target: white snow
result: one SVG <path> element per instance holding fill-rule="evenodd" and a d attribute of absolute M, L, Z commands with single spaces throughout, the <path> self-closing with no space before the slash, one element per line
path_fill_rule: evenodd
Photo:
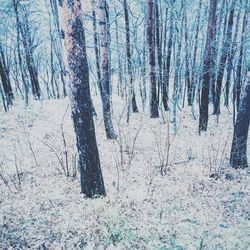
<path fill-rule="evenodd" d="M 249 170 L 233 170 L 228 164 L 233 131 L 232 115 L 224 108 L 218 124 L 214 116 L 209 116 L 209 128 L 206 134 L 198 136 L 198 121 L 193 119 L 188 108 L 178 112 L 178 133 L 174 137 L 170 114 L 166 116 L 168 121 L 165 125 L 161 119 L 150 119 L 147 114 L 133 114 L 130 120 L 130 125 L 126 124 L 126 114 L 122 112 L 125 104 L 119 97 L 113 95 L 114 119 L 115 130 L 118 135 L 117 141 L 108 141 L 105 137 L 99 97 L 94 96 L 94 104 L 98 114 L 95 120 L 97 139 L 106 189 L 107 197 L 93 200 L 87 199 L 80 193 L 79 174 L 74 179 L 72 168 L 76 151 L 74 134 L 69 109 L 66 114 L 63 125 L 69 158 L 70 178 L 65 176 L 56 154 L 65 165 L 64 149 L 61 132 L 62 118 L 69 104 L 69 99 L 37 102 L 33 100 L 28 110 L 23 109 L 23 103 L 16 103 L 8 114 L 1 111 L 0 138 L 0 249 L 7 249 L 88 249 L 240 249 L 244 250 L 249 248 Z M 161 163 L 167 160 L 165 144 L 169 137 L 170 143 L 168 163 L 161 176 Z M 121 155 L 125 161 L 121 165 Z M 18 167 L 20 183 L 17 174 Z"/>

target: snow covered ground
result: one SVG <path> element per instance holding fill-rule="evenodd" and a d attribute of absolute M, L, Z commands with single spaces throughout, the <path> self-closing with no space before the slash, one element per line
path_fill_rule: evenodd
<path fill-rule="evenodd" d="M 233 130 L 232 115 L 224 109 L 218 124 L 214 116 L 209 116 L 209 130 L 204 135 L 198 136 L 198 121 L 194 120 L 189 109 L 178 111 L 177 127 L 179 131 L 174 136 L 170 115 L 166 115 L 167 122 L 163 124 L 163 119 L 149 119 L 147 114 L 133 114 L 128 126 L 125 121 L 126 110 L 122 101 L 116 95 L 113 99 L 115 128 L 119 138 L 115 141 L 108 141 L 105 137 L 99 98 L 93 98 L 98 115 L 95 120 L 97 138 L 107 194 L 105 198 L 92 200 L 86 199 L 80 193 L 79 175 L 75 167 L 76 154 L 73 129 L 68 106 L 68 99 L 38 102 L 33 101 L 28 110 L 24 110 L 23 104 L 16 104 L 9 113 L 0 112 L 0 249 L 165 249 L 239 249 L 246 250 L 250 247 L 249 170 L 232 170 L 228 165 Z M 65 137 L 68 160 L 69 177 L 65 177 L 66 165 L 62 130 Z"/>

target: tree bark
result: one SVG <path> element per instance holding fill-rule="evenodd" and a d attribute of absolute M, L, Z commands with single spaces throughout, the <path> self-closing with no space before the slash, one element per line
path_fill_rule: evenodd
<path fill-rule="evenodd" d="M 249 62 L 248 71 L 248 79 L 247 84 L 246 84 L 244 93 L 240 102 L 236 122 L 234 126 L 234 132 L 232 145 L 231 152 L 230 162 L 233 168 L 243 168 L 248 167 L 247 156 L 247 142 L 250 120 L 250 64 Z"/>
<path fill-rule="evenodd" d="M 100 31 L 101 49 L 100 54 L 101 60 L 102 74 L 102 78 L 100 86 L 101 95 L 103 107 L 103 115 L 106 135 L 107 139 L 116 139 L 116 135 L 114 131 L 111 114 L 110 90 L 110 73 L 109 54 L 109 50 L 108 46 L 109 46 L 107 30 L 106 9 L 106 0 L 99 0 L 99 23 Z"/>
<path fill-rule="evenodd" d="M 210 0 L 209 21 L 208 19 L 207 35 L 205 48 L 203 66 L 202 81 L 202 85 L 201 102 L 200 107 L 199 128 L 199 133 L 200 133 L 207 130 L 208 120 L 208 114 L 209 92 L 209 84 L 210 80 L 211 60 L 212 60 L 211 55 L 212 49 L 212 45 L 214 41 L 216 18 L 217 0 Z"/>
<path fill-rule="evenodd" d="M 167 44 L 167 54 L 166 59 L 164 62 L 164 72 L 163 81 L 165 82 L 167 94 L 166 92 L 166 104 L 165 111 L 169 111 L 169 107 L 167 101 L 168 103 L 169 92 L 169 88 L 170 72 L 171 62 L 172 50 L 173 40 L 174 22 L 174 17 L 173 10 L 170 9 L 170 25 L 169 36 Z"/>
<path fill-rule="evenodd" d="M 0 44 L 0 75 L 4 92 L 6 100 L 7 107 L 13 104 L 13 99 L 14 97 L 12 88 L 9 75 L 9 70 L 6 64 L 6 62 L 3 50 L 1 43 Z"/>
<path fill-rule="evenodd" d="M 223 42 L 222 49 L 222 54 L 219 63 L 219 67 L 217 79 L 216 88 L 215 98 L 214 107 L 214 114 L 220 114 L 220 104 L 222 85 L 223 77 L 226 65 L 227 60 L 229 55 L 229 52 L 231 48 L 232 42 L 232 33 L 234 16 L 235 0 L 233 0 L 231 7 L 230 13 L 228 21 L 226 34 Z"/>
<path fill-rule="evenodd" d="M 245 36 L 246 28 L 248 23 L 248 19 L 249 11 L 250 10 L 246 9 L 244 15 L 242 29 L 241 37 L 240 48 L 239 57 L 236 70 L 236 80 L 234 88 L 234 96 L 233 101 L 235 106 L 235 101 L 236 103 L 237 109 L 238 109 L 240 101 L 241 90 L 242 82 L 242 72 L 243 56 L 245 40 Z M 246 5 L 247 7 L 248 0 L 246 0 Z"/>
<path fill-rule="evenodd" d="M 149 54 L 150 75 L 150 116 L 151 118 L 155 118 L 159 117 L 158 105 L 157 96 L 156 76 L 155 67 L 155 54 L 154 33 L 154 1 L 152 0 L 147 0 L 147 5 L 148 9 L 147 16 L 148 14 L 147 21 L 147 39 Z"/>
<path fill-rule="evenodd" d="M 126 39 L 126 47 L 127 63 L 127 67 L 129 78 L 129 90 L 128 99 L 129 97 L 128 105 L 130 109 L 130 104 L 132 107 L 132 111 L 135 113 L 139 112 L 138 111 L 138 109 L 135 96 L 134 85 L 133 81 L 132 62 L 131 46 L 130 37 L 130 26 L 129 19 L 128 6 L 127 0 L 125 0 L 123 1 L 124 13 L 125 21 Z"/>
<path fill-rule="evenodd" d="M 72 115 L 76 136 L 79 159 L 79 163 L 81 178 L 81 188 L 82 192 L 86 197 L 90 198 L 98 196 L 103 196 L 106 194 L 101 170 L 98 150 L 96 140 L 94 123 L 92 115 L 92 105 L 90 93 L 88 64 L 87 59 L 84 28 L 82 21 L 82 12 L 80 0 L 58 0 L 59 8 L 59 14 L 62 25 L 62 31 L 64 35 L 65 51 L 66 49 L 69 76 L 70 82 L 70 97 L 71 101 Z"/>

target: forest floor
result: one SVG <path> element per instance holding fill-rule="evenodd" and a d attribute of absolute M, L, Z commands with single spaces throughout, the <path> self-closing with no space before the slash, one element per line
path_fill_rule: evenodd
<path fill-rule="evenodd" d="M 184 249 L 227 249 L 248 250 L 250 245 L 250 209 L 249 182 L 250 170 L 233 170 L 228 164 L 233 131 L 232 116 L 227 110 L 223 110 L 218 124 L 215 116 L 209 116 L 209 130 L 199 137 L 198 130 L 198 120 L 194 119 L 189 108 L 177 112 L 177 134 L 174 135 L 173 124 L 167 114 L 165 125 L 162 118 L 150 119 L 147 114 L 132 114 L 129 125 L 126 122 L 126 110 L 122 101 L 118 97 L 113 97 L 114 115 L 114 124 L 118 137 L 116 141 L 106 140 L 100 105 L 96 97 L 94 101 L 98 114 L 95 120 L 97 139 L 107 194 L 105 198 L 91 200 L 84 198 L 80 192 L 79 175 L 75 167 L 75 141 L 68 103 L 68 99 L 38 102 L 33 101 L 26 111 L 21 104 L 16 104 L 8 114 L 1 111 L 0 120 L 0 249 L 157 249 L 161 250 Z M 69 177 L 65 176 L 63 168 L 66 170 L 65 151 L 67 151 L 68 161 Z M 66 143 L 66 150 L 63 142 L 62 129 Z M 78 176 L 74 177 L 76 171 Z"/>

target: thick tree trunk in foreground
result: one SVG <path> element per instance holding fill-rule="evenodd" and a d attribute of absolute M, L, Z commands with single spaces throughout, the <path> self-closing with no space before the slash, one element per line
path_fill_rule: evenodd
<path fill-rule="evenodd" d="M 248 71 L 248 81 L 245 87 L 245 91 L 242 96 L 239 106 L 236 123 L 235 122 L 234 129 L 233 142 L 232 144 L 230 162 L 233 168 L 244 168 L 248 166 L 247 159 L 247 143 L 248 133 L 250 121 L 250 64 L 249 62 Z"/>
<path fill-rule="evenodd" d="M 214 41 L 216 18 L 217 0 L 210 0 L 209 21 L 208 20 L 207 34 L 205 50 L 204 55 L 203 69 L 202 78 L 202 86 L 201 103 L 200 107 L 199 128 L 199 132 L 208 130 L 207 129 L 208 121 L 208 115 L 209 93 L 209 84 L 210 80 L 211 62 L 212 45 Z"/>
<path fill-rule="evenodd" d="M 92 105 L 89 84 L 89 75 L 85 43 L 85 36 L 82 21 L 82 14 L 81 5 L 79 0 L 59 0 L 59 14 L 62 25 L 62 29 L 65 39 L 64 41 L 67 58 L 70 83 L 70 93 L 72 112 L 72 116 L 76 135 L 79 158 L 79 164 L 81 176 L 81 190 L 87 197 L 91 198 L 95 196 L 105 196 L 105 189 L 101 170 L 98 150 L 96 141 L 94 124 L 92 114 Z"/>
<path fill-rule="evenodd" d="M 151 118 L 155 118 L 159 117 L 158 105 L 157 98 L 156 74 L 155 69 L 155 56 L 154 35 L 154 1 L 152 0 L 148 0 L 147 3 L 148 8 L 147 13 L 148 17 L 147 24 L 147 38 L 149 53 L 150 74 L 150 116 Z"/>

